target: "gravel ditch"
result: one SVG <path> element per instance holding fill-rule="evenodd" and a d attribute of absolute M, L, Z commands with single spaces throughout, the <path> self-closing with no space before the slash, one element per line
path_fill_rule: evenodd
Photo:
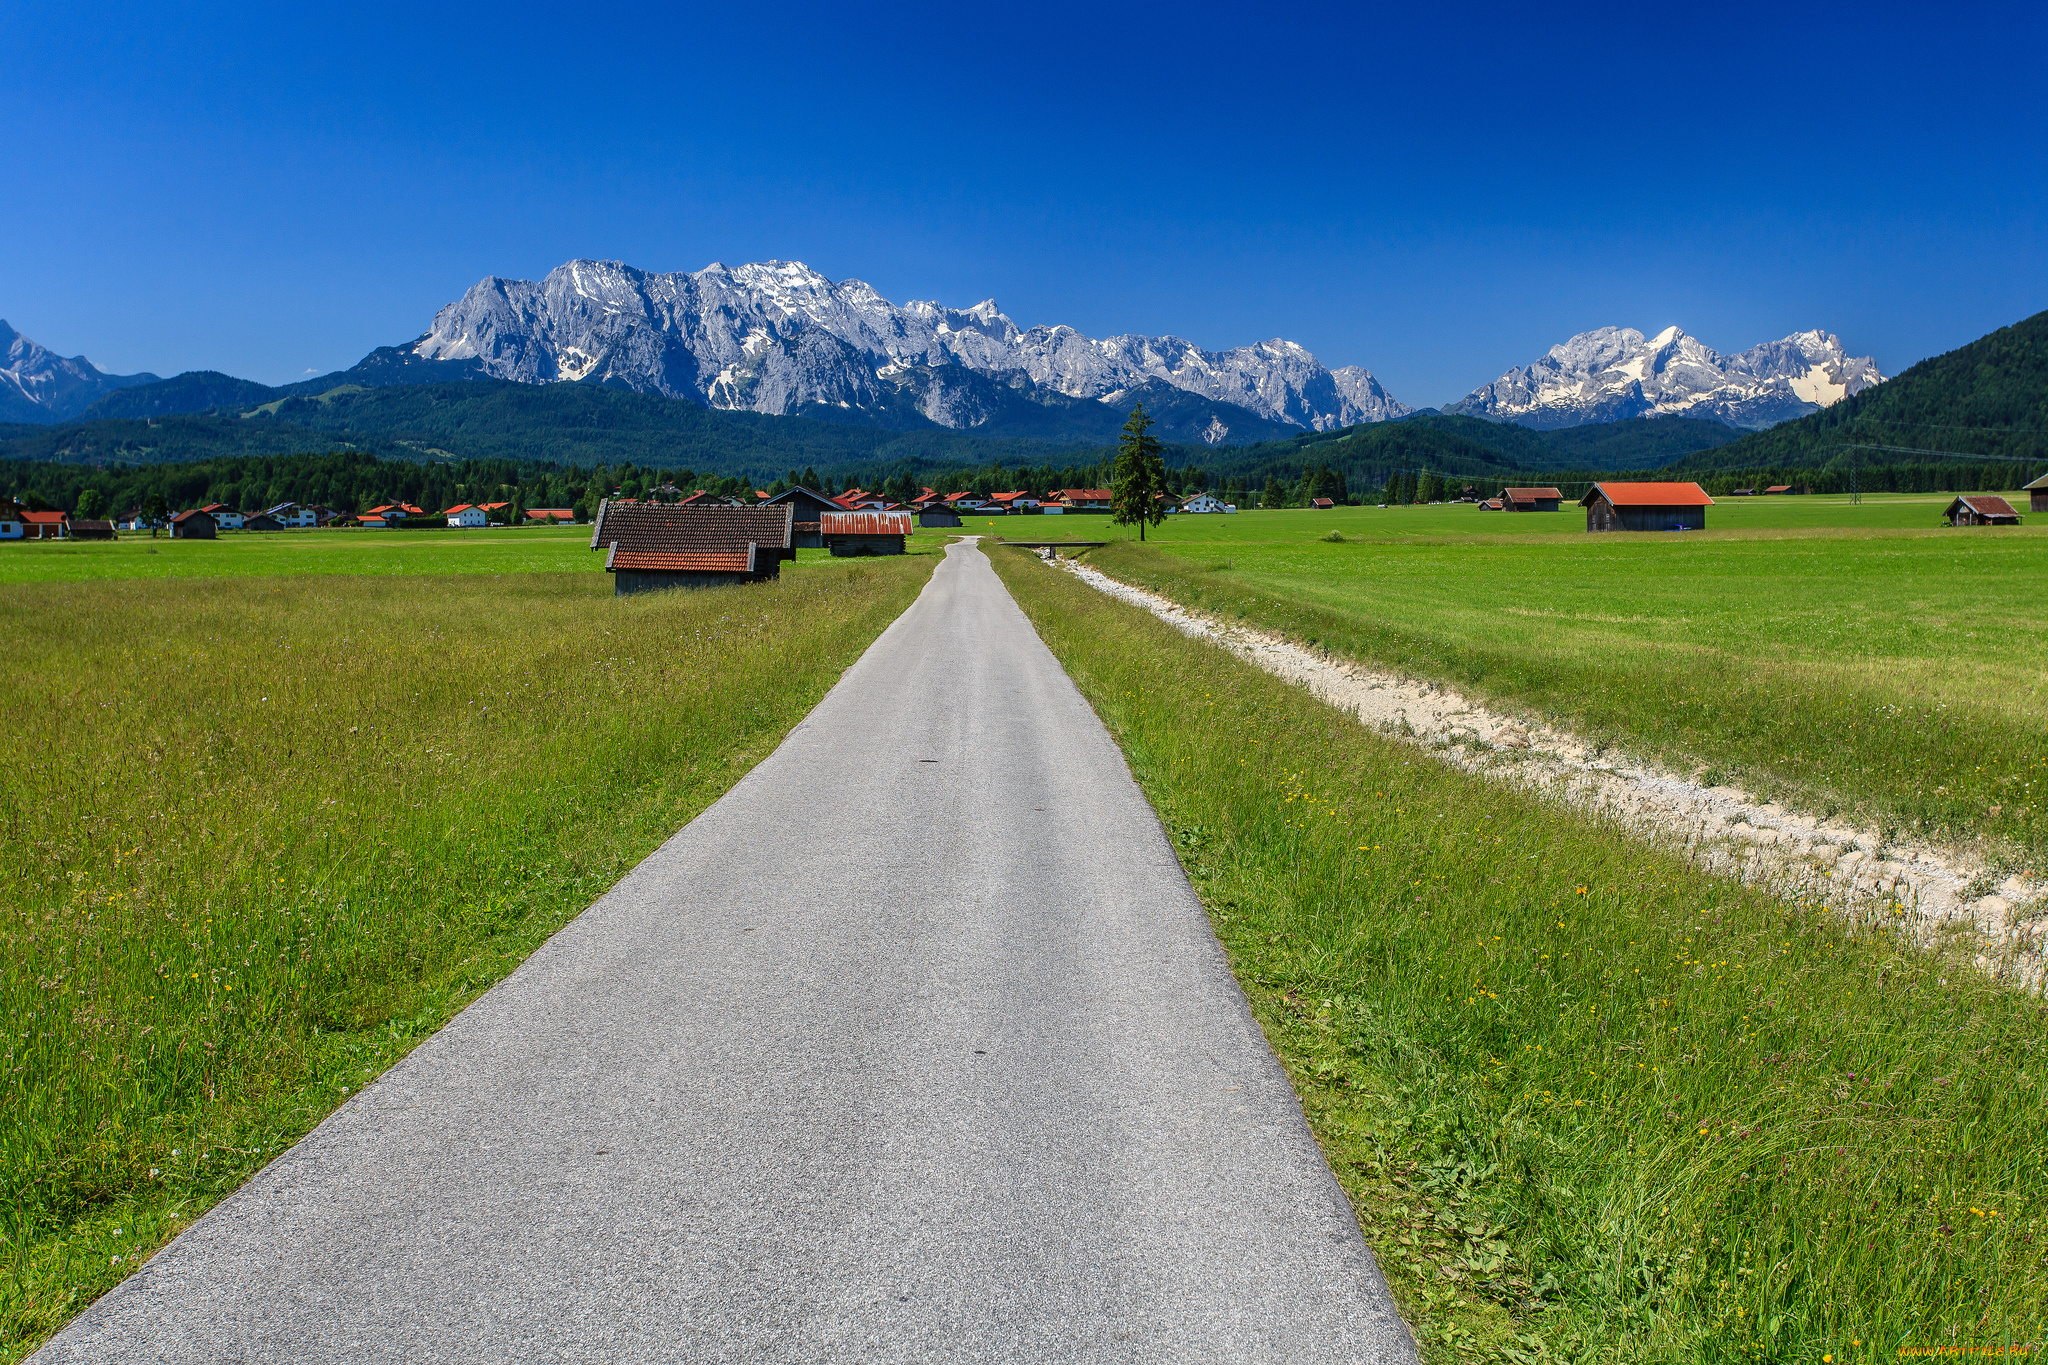
<path fill-rule="evenodd" d="M 1093 568 L 1046 551 L 1042 554 L 1100 591 L 1149 611 L 1191 637 L 1208 640 L 1274 675 L 1299 685 L 1377 731 L 1407 741 L 1450 766 L 1537 791 L 1577 809 L 1616 820 L 1634 832 L 1680 851 L 1705 870 L 1765 887 L 1797 901 L 1823 904 L 1862 923 L 1902 922 L 1920 943 L 1966 951 L 1982 971 L 2027 990 L 2040 991 L 2048 979 L 2048 885 L 1999 874 L 1959 850 L 1884 838 L 1881 833 L 1752 799 L 1736 788 L 1708 786 L 1639 757 L 1595 748 L 1572 732 L 1491 710 L 1440 685 L 1375 671 L 1270 634 L 1186 609 L 1164 597 L 1113 579 Z"/>

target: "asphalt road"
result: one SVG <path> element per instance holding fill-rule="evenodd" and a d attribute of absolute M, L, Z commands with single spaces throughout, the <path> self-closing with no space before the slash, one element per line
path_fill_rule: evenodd
<path fill-rule="evenodd" d="M 1110 738 L 972 544 L 956 545 L 923 593 L 775 753 L 502 982 L 45 1345 L 36 1362 L 1074 1361 L 1331 1362 L 1414 1360 L 1409 1335 L 1159 826 Z"/>

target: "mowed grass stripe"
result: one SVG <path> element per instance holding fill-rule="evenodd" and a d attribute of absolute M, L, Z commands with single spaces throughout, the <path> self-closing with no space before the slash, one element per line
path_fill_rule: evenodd
<path fill-rule="evenodd" d="M 1444 767 L 1235 659 L 1018 552 L 996 552 L 998 572 L 1115 735 L 1177 844 L 1257 1015 L 1301 1092 L 1310 1120 L 1432 1359 L 1795 1360 L 1890 1358 L 1902 1344 L 2041 1342 L 2048 1299 L 2048 1018 L 2040 1001 L 2005 992 L 1966 967 L 1700 872 L 1618 830 Z"/>
<path fill-rule="evenodd" d="M 0 1113 L 0 1224 L 9 1263 L 0 1283 L 0 1360 L 18 1357 L 496 980 L 769 752 L 924 585 L 935 557 L 788 566 L 778 583 L 614 599 L 608 575 L 209 579 L 0 587 L 0 635 L 9 661 L 0 717 L 22 760 L 0 767 L 0 817 L 8 874 L 0 883 L 0 979 L 8 1101 Z"/>
<path fill-rule="evenodd" d="M 2048 623 L 2024 612 L 2024 586 L 2048 571 L 2048 537 L 2031 532 L 1755 531 L 1723 535 L 1322 542 L 1326 514 L 1275 512 L 1232 545 L 1206 526 L 1200 540 L 1110 545 L 1088 557 L 1102 571 L 1195 608 L 1281 632 L 1376 666 L 1447 683 L 1490 703 L 1536 711 L 1589 734 L 1817 815 L 1851 814 L 1874 827 L 1934 839 L 1985 840 L 1987 856 L 2004 871 L 2048 872 Z"/>

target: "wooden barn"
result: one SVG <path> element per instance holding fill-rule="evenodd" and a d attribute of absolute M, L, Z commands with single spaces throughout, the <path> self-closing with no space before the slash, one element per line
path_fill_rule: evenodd
<path fill-rule="evenodd" d="M 1587 510 L 1587 532 L 1695 530 L 1705 528 L 1706 510 L 1714 501 L 1696 482 L 1619 482 L 1595 484 L 1580 501 Z"/>
<path fill-rule="evenodd" d="M 1504 510 L 1522 512 L 1534 511 L 1555 512 L 1559 510 L 1562 497 L 1561 491 L 1553 487 L 1512 488 L 1503 488 L 1500 501 Z"/>
<path fill-rule="evenodd" d="M 820 530 L 820 519 L 824 514 L 841 512 L 845 510 L 838 502 L 806 487 L 798 486 L 768 499 L 764 506 L 791 505 L 795 510 L 792 545 L 799 548 L 823 548 L 824 544 Z"/>
<path fill-rule="evenodd" d="M 2023 487 L 2030 495 L 2030 512 L 2048 512 L 2048 475 L 2044 475 Z"/>
<path fill-rule="evenodd" d="M 202 509 L 192 509 L 171 517 L 169 525 L 172 538 L 217 539 L 218 524 L 212 514 Z"/>
<path fill-rule="evenodd" d="M 267 512 L 246 515 L 243 525 L 244 530 L 254 532 L 278 532 L 287 529 L 283 520 Z"/>
<path fill-rule="evenodd" d="M 781 562 L 796 557 L 790 542 L 795 509 L 788 504 L 772 507 L 693 506 L 604 500 L 594 521 L 591 548 L 606 551 L 606 569 L 614 575 L 615 595 L 678 587 L 698 587 L 753 582 L 778 576 Z"/>
<path fill-rule="evenodd" d="M 905 541 L 911 530 L 911 515 L 906 512 L 880 512 L 865 511 L 829 513 L 822 516 L 821 531 L 825 545 L 835 557 L 905 554 Z"/>
<path fill-rule="evenodd" d="M 69 523 L 69 531 L 68 538 L 82 540 L 113 540 L 118 538 L 114 521 L 103 519 L 84 519 L 72 518 Z"/>
<path fill-rule="evenodd" d="M 1944 521 L 1951 526 L 2020 525 L 2020 514 L 2003 497 L 1982 494 L 1959 496 L 1952 501 L 1944 512 Z"/>

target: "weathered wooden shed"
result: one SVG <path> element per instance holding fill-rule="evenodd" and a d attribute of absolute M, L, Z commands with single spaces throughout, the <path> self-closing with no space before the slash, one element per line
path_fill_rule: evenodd
<path fill-rule="evenodd" d="M 1955 498 L 1944 512 L 1944 521 L 1951 526 L 2020 525 L 2020 514 L 2002 497 L 1991 495 L 1966 495 Z"/>
<path fill-rule="evenodd" d="M 1534 511 L 1555 512 L 1559 510 L 1562 497 L 1561 491 L 1553 487 L 1503 488 L 1500 501 L 1504 510 L 1521 512 Z"/>
<path fill-rule="evenodd" d="M 69 538 L 83 540 L 113 540 L 117 538 L 115 522 L 105 519 L 84 519 L 72 518 L 69 523 Z"/>
<path fill-rule="evenodd" d="M 863 511 L 824 514 L 821 523 L 823 542 L 835 557 L 905 554 L 907 536 L 911 533 L 911 515 L 906 512 L 883 512 Z"/>
<path fill-rule="evenodd" d="M 607 550 L 605 569 L 614 576 L 615 596 L 672 588 L 720 586 L 751 582 L 776 577 L 780 561 L 772 552 L 750 543 L 740 550 L 696 551 L 626 550 L 616 541 Z"/>
<path fill-rule="evenodd" d="M 614 575 L 615 595 L 678 587 L 700 587 L 752 582 L 777 577 L 783 560 L 796 557 L 790 538 L 794 508 L 710 506 L 699 507 L 607 500 L 600 505 L 592 536 L 592 548 L 606 550 L 606 570 Z"/>
<path fill-rule="evenodd" d="M 193 509 L 181 513 L 170 519 L 170 531 L 173 538 L 217 539 L 218 525 L 212 515 L 202 509 Z"/>
<path fill-rule="evenodd" d="M 286 530 L 285 524 L 278 518 L 266 512 L 248 515 L 244 520 L 243 529 L 247 531 L 262 532 L 273 532 Z"/>
<path fill-rule="evenodd" d="M 2030 495 L 2030 512 L 2048 512 L 2048 475 L 2044 475 L 2023 487 Z"/>
<path fill-rule="evenodd" d="M 1705 529 L 1707 509 L 1714 501 L 1697 482 L 1617 482 L 1595 484 L 1579 502 L 1587 509 L 1587 532 L 1692 530 Z"/>
<path fill-rule="evenodd" d="M 845 510 L 839 503 L 824 495 L 806 487 L 799 486 L 769 498 L 763 506 L 789 505 L 795 509 L 792 545 L 801 548 L 824 548 L 819 524 L 822 516 L 829 513 L 838 513 Z"/>

